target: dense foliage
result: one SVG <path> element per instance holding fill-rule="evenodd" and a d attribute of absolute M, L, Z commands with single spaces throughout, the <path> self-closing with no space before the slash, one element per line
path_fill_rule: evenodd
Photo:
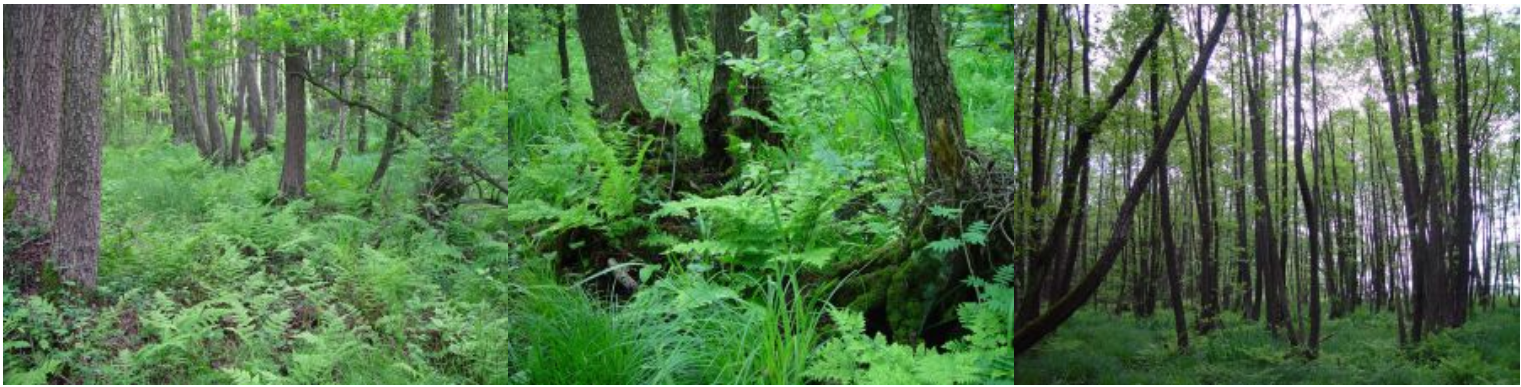
<path fill-rule="evenodd" d="M 1198 116 L 1187 118 L 1188 141 L 1163 154 L 1161 174 L 1174 178 L 1171 225 L 1160 223 L 1163 200 L 1140 205 L 1146 223 L 1089 302 L 1034 349 L 1017 355 L 1009 344 L 1026 323 L 1017 321 L 1040 236 L 1057 212 L 1057 185 L 1045 203 L 1027 201 L 1031 103 L 1045 103 L 1050 157 L 1062 166 L 1077 126 L 1125 74 L 1124 64 L 1156 20 L 1148 6 L 1095 7 L 1091 93 L 1077 93 L 1089 75 L 1076 56 L 1087 7 L 1059 7 L 1060 27 L 1048 50 L 1064 74 L 1044 97 L 1030 91 L 1032 10 L 1013 6 L 945 6 L 949 60 L 976 169 L 967 187 L 982 196 L 939 203 L 926 174 L 927 133 L 920 128 L 903 6 L 760 6 L 738 26 L 759 43 L 752 56 L 714 53 L 709 5 L 671 6 L 691 15 L 685 55 L 677 55 L 664 6 L 623 6 L 630 62 L 646 114 L 675 126 L 669 138 L 649 134 L 650 117 L 610 122 L 598 116 L 573 6 L 508 6 L 480 12 L 479 39 L 467 40 L 465 51 L 500 55 L 459 76 L 458 105 L 450 120 L 429 123 L 432 36 L 419 28 L 416 49 L 401 40 L 425 6 L 279 6 L 244 20 L 216 10 L 192 43 L 196 67 L 231 66 L 236 38 L 256 41 L 261 49 L 348 45 L 331 66 L 358 68 L 370 84 L 332 93 L 308 88 L 313 128 L 353 125 L 358 139 L 326 130 L 308 133 L 304 197 L 281 193 L 283 136 L 275 129 L 269 150 L 250 150 L 242 163 L 214 163 L 166 123 L 169 97 L 130 59 L 106 77 L 106 127 L 98 288 L 84 293 L 62 285 L 25 295 L 7 280 L 4 297 L 5 384 L 167 384 L 1123 384 L 1521 384 L 1516 286 L 1518 181 L 1517 33 L 1515 8 L 1469 17 L 1476 100 L 1487 104 L 1476 168 L 1488 229 L 1477 240 L 1499 287 L 1469 310 L 1466 324 L 1406 340 L 1408 309 L 1398 286 L 1332 313 L 1319 330 L 1318 353 L 1268 327 L 1230 289 L 1243 266 L 1251 250 L 1246 213 L 1269 211 L 1283 218 L 1291 306 L 1344 296 L 1307 290 L 1339 279 L 1316 280 L 1306 254 L 1303 203 L 1277 202 L 1266 208 L 1233 195 L 1251 185 L 1239 157 L 1249 148 L 1239 70 L 1228 65 L 1244 50 L 1238 42 L 1223 43 L 1204 83 L 1212 136 L 1200 136 Z M 1373 212 L 1389 212 L 1390 230 L 1399 220 L 1396 202 L 1372 194 L 1393 189 L 1394 140 L 1386 123 L 1364 19 L 1348 16 L 1337 30 L 1318 31 L 1324 108 L 1317 143 L 1313 177 L 1344 202 L 1324 211 L 1368 224 L 1323 237 L 1360 265 L 1350 284 L 1378 288 L 1372 268 L 1402 264 L 1399 243 L 1373 248 Z M 1137 85 L 1101 125 L 1081 204 L 1089 227 L 1073 255 L 1077 276 L 1096 266 L 1126 191 L 1162 123 Z M 1186 347 L 1178 346 L 1174 315 L 1142 307 L 1144 294 L 1174 294 L 1191 327 L 1202 319 L 1200 222 L 1195 221 L 1199 168 L 1218 184 L 1214 250 L 1226 305 Z M 769 92 L 766 111 L 737 103 L 730 116 L 765 124 L 783 143 L 724 133 L 732 167 L 701 166 L 714 71 L 726 65 L 738 74 L 721 87 L 740 97 Z M 1180 5 L 1149 64 L 1152 92 L 1175 98 L 1209 20 Z M 445 212 L 428 187 L 440 164 L 454 165 L 466 188 Z M 149 6 L 111 6 L 124 40 L 168 12 Z M 1161 228 L 1173 229 L 1186 256 L 1172 293 L 1162 273 Z M 399 131 L 398 149 L 383 180 L 372 182 L 387 130 Z M 1293 160 L 1273 154 L 1274 199 L 1295 193 L 1286 177 Z M 995 254 L 1014 257 L 958 276 L 938 262 L 978 261 Z M 349 97 L 378 107 L 394 94 L 400 111 L 360 113 Z M 566 34 L 570 82 L 562 83 L 556 34 Z M 1292 309 L 1289 332 L 1313 315 L 1318 309 Z M 941 282 L 960 299 L 913 286 Z M 1199 149 L 1214 155 L 1215 167 L 1199 167 Z M 1316 18 L 1361 10 L 1315 8 Z M 922 337 L 905 335 L 908 327 L 937 326 Z M 7 226 L 6 253 L 19 243 Z M 1274 127 L 1271 142 L 1294 136 Z"/>

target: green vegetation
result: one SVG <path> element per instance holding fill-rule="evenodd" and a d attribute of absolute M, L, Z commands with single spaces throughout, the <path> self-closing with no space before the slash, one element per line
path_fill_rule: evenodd
<path fill-rule="evenodd" d="M 1459 134 L 1449 95 L 1457 91 L 1449 7 L 1305 7 L 1305 28 L 1289 24 L 1297 7 L 1024 6 L 775 5 L 759 6 L 325 6 L 211 7 L 180 42 L 137 41 L 137 33 L 160 33 L 193 7 L 105 6 L 124 42 L 103 81 L 106 121 L 100 177 L 98 280 L 93 288 L 60 276 L 48 260 L 34 278 L 12 274 L 16 259 L 49 230 L 12 219 L 18 169 L 6 166 L 5 384 L 1521 384 L 1521 300 L 1515 291 L 1520 242 L 1513 229 L 1521 203 L 1521 136 L 1517 136 L 1517 9 L 1467 8 L 1475 134 Z M 243 127 L 245 114 L 207 108 L 224 129 L 184 128 L 192 112 L 159 76 L 243 75 L 238 55 L 257 51 L 256 83 L 310 86 L 301 95 L 263 98 L 269 116 L 215 147 L 192 136 Z M 1393 43 L 1429 25 L 1442 109 L 1437 121 L 1391 125 L 1375 59 L 1407 48 L 1376 46 L 1365 32 L 1373 20 L 1391 23 Z M 1476 193 L 1447 181 L 1435 191 L 1469 199 L 1470 234 L 1453 234 L 1430 262 L 1404 229 L 1407 205 L 1457 226 L 1461 202 L 1405 203 L 1396 147 L 1426 156 L 1444 173 L 1473 158 Z M 1286 104 L 1296 103 L 1287 59 L 1291 31 L 1303 31 L 1305 70 L 1304 139 Z M 956 123 L 932 108 L 925 50 L 947 62 Z M 592 83 L 627 64 L 634 100 Z M 1418 286 L 1416 278 L 1466 280 L 1468 294 Z M 273 78 L 295 52 L 311 55 L 303 73 Z M 1462 313 L 1427 316 L 1434 289 Z M 1417 94 L 1415 63 L 1400 62 L 1400 88 Z M 1310 142 L 1296 177 L 1288 148 L 1294 139 Z M 1403 143 L 1431 125 L 1448 144 Z M 1080 144 L 1092 144 L 1081 174 L 1068 170 Z M 244 80 L 206 89 L 230 102 Z M 1437 272 L 1434 262 L 1470 262 L 1471 272 Z M 1210 64 L 1208 77 L 1187 86 L 1194 61 Z M 605 59 L 586 50 L 627 48 L 626 58 Z M 926 44 L 925 33 L 943 27 L 947 45 Z M 612 18 L 612 26 L 577 25 L 587 17 Z M 1238 24 L 1244 12 L 1261 12 L 1263 23 Z M 1455 142 L 1470 136 L 1480 145 L 1464 154 Z M 754 47 L 714 37 L 729 31 Z M 188 63 L 170 64 L 175 43 Z M 1268 146 L 1253 152 L 1253 133 Z"/>

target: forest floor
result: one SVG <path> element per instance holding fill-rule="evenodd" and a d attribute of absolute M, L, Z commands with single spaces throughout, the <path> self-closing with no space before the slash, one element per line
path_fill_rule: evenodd
<path fill-rule="evenodd" d="M 350 156 L 333 172 L 324 167 L 331 149 L 320 141 L 314 147 L 310 201 L 273 205 L 276 157 L 259 157 L 240 169 L 224 169 L 203 163 L 190 147 L 164 144 L 108 149 L 105 160 L 105 217 L 100 298 L 92 308 L 56 294 L 21 298 L 6 286 L 5 309 L 5 383 L 734 383 L 878 381 L 1009 383 L 1518 383 L 1518 313 L 1511 305 L 1477 313 L 1469 324 L 1401 351 L 1392 314 L 1361 312 L 1326 323 L 1324 350 L 1318 360 L 1306 361 L 1260 326 L 1226 314 L 1223 329 L 1195 338 L 1191 350 L 1175 351 L 1168 312 L 1143 320 L 1087 308 L 1028 357 L 999 355 L 997 335 L 981 353 L 974 342 L 940 350 L 915 349 L 862 338 L 849 314 L 817 301 L 789 304 L 800 292 L 783 285 L 794 275 L 672 269 L 627 301 L 611 301 L 550 269 L 552 256 L 528 253 L 497 240 L 503 210 L 492 206 L 466 206 L 440 230 L 417 219 L 405 178 L 391 179 L 391 187 L 369 194 L 362 187 L 375 155 Z M 833 356 L 852 349 L 868 351 L 846 367 L 878 367 L 854 376 L 835 375 Z M 422 160 L 411 152 L 402 156 L 395 177 L 413 176 Z"/>

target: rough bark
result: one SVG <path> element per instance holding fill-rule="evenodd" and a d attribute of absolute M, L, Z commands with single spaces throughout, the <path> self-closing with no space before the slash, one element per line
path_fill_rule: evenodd
<path fill-rule="evenodd" d="M 592 103 L 597 117 L 603 122 L 610 123 L 625 120 L 625 116 L 647 117 L 648 113 L 643 106 L 628 63 L 628 58 L 619 25 L 616 7 L 611 5 L 577 5 L 577 29 L 584 46 L 585 60 L 593 93 Z"/>
<path fill-rule="evenodd" d="M 62 31 L 64 24 L 64 13 L 61 7 L 42 5 L 4 5 L 7 12 L 6 30 L 16 41 L 29 43 L 16 47 L 22 73 L 17 75 L 18 81 L 12 91 L 11 74 L 7 73 L 7 90 L 28 97 L 13 100 L 6 98 L 7 115 L 5 125 L 18 139 L 10 141 L 17 170 L 8 176 L 6 191 L 7 197 L 14 197 L 14 205 L 7 216 L 7 245 L 16 231 L 27 238 L 16 242 L 21 246 L 16 252 L 5 256 L 5 272 L 8 279 L 18 281 L 18 287 L 24 295 L 36 292 L 49 247 L 53 216 L 55 170 L 58 166 L 58 142 L 63 118 L 61 110 L 64 94 Z"/>
<path fill-rule="evenodd" d="M 64 67 L 64 89 L 62 110 L 66 111 L 59 140 L 58 197 L 58 216 L 53 241 L 55 268 L 62 279 L 86 291 L 95 289 L 100 248 L 101 158 L 103 116 L 102 105 L 103 18 L 100 5 L 64 5 L 63 51 Z"/>
<path fill-rule="evenodd" d="M 307 109 L 305 83 L 301 80 L 307 71 L 306 55 L 305 48 L 288 42 L 285 47 L 284 61 L 286 77 L 285 84 L 285 142 L 284 157 L 280 185 L 281 197 L 287 200 L 295 200 L 305 197 L 306 166 Z"/>
<path fill-rule="evenodd" d="M 453 133 L 453 116 L 458 107 L 457 85 L 461 55 L 459 37 L 458 5 L 432 5 L 432 17 L 430 34 L 433 45 L 430 98 L 431 104 L 431 116 L 434 128 L 428 140 L 438 145 L 450 141 Z M 419 193 L 424 199 L 423 211 L 428 219 L 438 221 L 448 214 L 463 195 L 466 187 L 461 182 L 457 168 L 451 164 L 440 162 L 432 162 L 426 173 L 430 177 L 428 183 Z M 430 157 L 437 159 L 444 156 L 436 150 Z"/>
<path fill-rule="evenodd" d="M 966 176 L 967 162 L 964 152 L 967 148 L 964 135 L 960 98 L 956 91 L 954 78 L 946 51 L 944 30 L 941 26 L 940 9 L 934 5 L 910 5 L 908 12 L 908 39 L 915 103 L 919 113 L 920 128 L 924 131 L 926 163 L 925 182 L 934 189 L 944 191 L 954 197 L 960 192 Z"/>

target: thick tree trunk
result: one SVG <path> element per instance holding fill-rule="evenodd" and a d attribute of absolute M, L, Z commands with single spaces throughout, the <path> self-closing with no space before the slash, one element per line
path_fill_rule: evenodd
<path fill-rule="evenodd" d="M 729 59 L 755 58 L 757 51 L 757 43 L 753 32 L 741 30 L 740 26 L 748 19 L 753 6 L 745 5 L 714 5 L 712 11 L 711 28 L 715 52 L 713 76 L 709 89 L 708 104 L 701 120 L 704 145 L 704 165 L 715 170 L 726 170 L 732 165 L 733 159 L 727 152 L 728 143 L 727 134 L 731 129 L 737 137 L 749 140 L 761 140 L 773 145 L 781 145 L 781 138 L 762 121 L 746 117 L 731 116 L 736 104 L 772 119 L 778 118 L 772 113 L 766 82 L 757 76 L 742 76 L 725 62 Z M 730 94 L 730 85 L 735 77 L 741 77 L 740 81 L 742 98 L 737 98 Z"/>
<path fill-rule="evenodd" d="M 431 135 L 436 137 L 428 141 L 444 142 L 450 141 L 453 133 L 453 116 L 458 107 L 458 97 L 456 88 L 460 58 L 458 10 L 456 5 L 434 4 L 431 9 L 432 24 L 430 34 L 433 45 L 433 53 L 431 69 L 431 117 L 435 128 Z M 427 172 L 430 180 L 420 193 L 424 198 L 424 212 L 429 220 L 440 220 L 456 205 L 466 188 L 459 178 L 458 168 L 449 163 L 435 160 Z M 443 156 L 435 153 L 432 158 L 438 158 Z"/>
<path fill-rule="evenodd" d="M 64 27 L 61 31 L 63 35 L 64 87 L 62 110 L 66 111 L 60 136 L 58 179 L 58 216 L 53 239 L 55 266 L 61 278 L 86 291 L 95 289 L 100 248 L 101 168 L 102 127 L 103 123 L 102 101 L 103 19 L 100 5 L 54 6 L 64 8 Z"/>
<path fill-rule="evenodd" d="M 58 146 L 63 117 L 60 108 L 64 100 L 63 28 L 65 23 L 65 13 L 61 7 L 45 5 L 6 5 L 6 33 L 22 44 L 16 47 L 20 73 L 16 75 L 18 83 L 12 84 L 10 71 L 16 67 L 7 68 L 7 90 L 26 98 L 6 98 L 6 129 L 17 136 L 17 140 L 7 139 L 15 158 L 16 172 L 7 175 L 6 195 L 14 198 L 14 207 L 9 209 L 7 228 L 17 227 L 30 239 L 14 242 L 21 246 L 18 250 L 5 256 L 5 272 L 8 280 L 16 280 L 22 294 L 35 294 L 42 274 L 43 264 L 50 250 L 56 171 L 58 167 Z"/>
<path fill-rule="evenodd" d="M 1163 163 L 1167 150 L 1187 107 L 1187 103 L 1176 103 L 1169 114 L 1167 122 L 1139 172 L 1127 192 L 1119 210 L 1111 236 L 1094 266 L 1072 292 L 1061 297 L 1050 310 L 1015 332 L 1012 343 L 1015 352 L 1022 355 L 1052 333 L 1095 294 L 1105 277 L 1112 268 L 1118 254 L 1128 241 L 1135 210 L 1144 191 Z M 1222 6 L 1217 9 L 1217 17 L 1207 40 L 1189 74 L 1177 101 L 1189 101 L 1203 78 L 1202 68 L 1206 65 L 1223 31 L 1228 14 L 1228 8 Z M 1166 23 L 1165 9 L 1159 9 L 1157 25 Z"/>
<path fill-rule="evenodd" d="M 577 29 L 584 46 L 585 59 L 592 88 L 595 115 L 603 122 L 609 123 L 632 119 L 647 118 L 648 114 L 641 102 L 638 91 L 633 79 L 633 72 L 629 66 L 615 6 L 609 5 L 577 5 L 578 18 Z"/>
<path fill-rule="evenodd" d="M 943 190 L 952 197 L 956 197 L 962 190 L 967 172 L 967 161 L 964 153 L 967 148 L 964 135 L 961 107 L 944 42 L 946 38 L 943 31 L 939 7 L 932 5 L 910 5 L 908 19 L 908 37 L 915 102 L 919 113 L 920 128 L 924 131 L 926 163 L 925 182 L 934 189 Z"/>

